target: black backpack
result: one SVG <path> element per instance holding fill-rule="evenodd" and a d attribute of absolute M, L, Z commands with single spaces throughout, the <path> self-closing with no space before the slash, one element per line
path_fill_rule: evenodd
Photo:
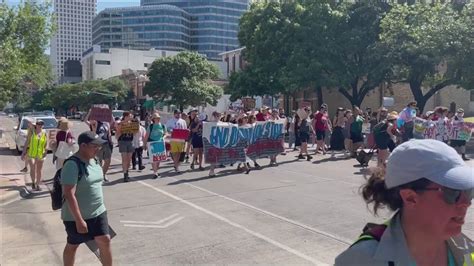
<path fill-rule="evenodd" d="M 49 191 L 51 196 L 52 202 L 52 209 L 55 210 L 61 209 L 63 204 L 65 200 L 63 196 L 62 190 L 61 177 L 61 172 L 62 168 L 58 170 L 57 171 L 53 179 L 53 189 Z M 73 155 L 64 161 L 64 163 L 65 163 L 70 160 L 74 161 L 77 164 L 78 168 L 78 181 L 76 182 L 79 182 L 83 176 L 88 174 L 87 171 L 85 163 L 81 161 L 81 159 Z"/>

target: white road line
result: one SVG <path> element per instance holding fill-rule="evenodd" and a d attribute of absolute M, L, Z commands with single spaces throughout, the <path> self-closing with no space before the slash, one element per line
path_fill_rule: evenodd
<path fill-rule="evenodd" d="M 207 214 L 234 227 L 241 229 L 246 232 L 277 247 L 278 247 L 303 259 L 317 265 L 329 265 L 316 259 L 306 255 L 300 252 L 277 241 L 272 239 L 252 230 L 247 228 L 224 217 L 211 211 L 197 205 L 191 202 L 181 198 L 175 195 L 165 191 L 146 183 L 142 181 L 137 182 L 173 199 L 189 206 Z"/>
<path fill-rule="evenodd" d="M 163 219 L 156 222 L 152 222 L 138 221 L 120 221 L 121 223 L 138 224 L 153 224 L 158 225 L 174 218 L 180 214 L 174 214 L 168 217 Z"/>
<path fill-rule="evenodd" d="M 329 238 L 337 241 L 344 244 L 349 245 L 353 242 L 347 239 L 341 238 L 326 232 L 317 229 L 294 220 L 281 216 L 271 212 L 267 211 L 246 203 L 233 199 L 223 195 L 219 194 L 189 183 L 185 183 L 185 184 L 194 188 L 210 194 L 219 197 L 246 207 L 251 209 L 265 214 L 278 219 L 300 227 Z M 172 179 L 179 180 L 174 178 Z"/>
<path fill-rule="evenodd" d="M 158 228 L 163 229 L 168 227 L 178 222 L 183 219 L 185 218 L 183 217 L 179 217 L 175 219 L 174 219 L 163 225 L 142 224 L 124 224 L 125 227 L 131 227 L 148 228 Z"/>

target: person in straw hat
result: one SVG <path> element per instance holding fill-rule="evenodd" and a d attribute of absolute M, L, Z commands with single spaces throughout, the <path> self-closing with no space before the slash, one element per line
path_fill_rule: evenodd
<path fill-rule="evenodd" d="M 58 127 L 59 131 L 56 135 L 56 140 L 55 149 L 54 153 L 58 149 L 60 142 L 65 142 L 69 144 L 69 145 L 73 145 L 74 143 L 74 137 L 71 131 L 72 125 L 72 123 L 66 118 L 61 118 L 59 121 Z M 61 169 L 66 158 L 57 158 L 56 161 L 56 170 Z"/>

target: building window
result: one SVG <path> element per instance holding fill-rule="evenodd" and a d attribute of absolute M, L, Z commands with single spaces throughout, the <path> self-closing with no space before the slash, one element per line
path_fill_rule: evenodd
<path fill-rule="evenodd" d="M 106 60 L 96 60 L 95 63 L 101 65 L 110 65 L 110 61 Z"/>
<path fill-rule="evenodd" d="M 151 64 L 147 63 L 144 63 L 144 67 L 148 68 L 152 65 Z"/>

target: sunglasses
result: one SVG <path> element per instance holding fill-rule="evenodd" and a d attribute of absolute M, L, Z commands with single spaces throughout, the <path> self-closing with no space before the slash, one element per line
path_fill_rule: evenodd
<path fill-rule="evenodd" d="M 430 188 L 418 189 L 415 191 L 439 191 L 443 192 L 443 198 L 446 203 L 451 205 L 454 204 L 459 203 L 460 200 L 462 195 L 464 194 L 468 199 L 471 202 L 474 197 L 474 189 L 464 190 L 457 190 L 449 188 L 443 187 L 440 187 L 436 188 Z"/>

